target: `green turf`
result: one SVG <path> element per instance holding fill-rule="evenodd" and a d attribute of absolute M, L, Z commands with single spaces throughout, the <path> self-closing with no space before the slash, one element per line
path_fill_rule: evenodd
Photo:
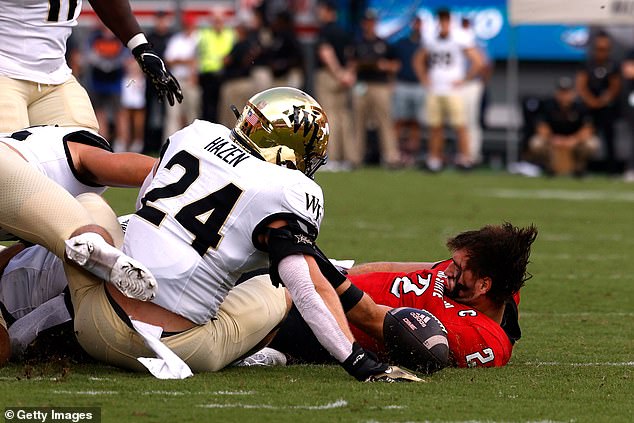
<path fill-rule="evenodd" d="M 228 422 L 259 421 L 281 422 L 320 421 L 389 422 L 422 421 L 445 422 L 469 421 L 478 422 L 634 422 L 634 261 L 631 256 L 634 249 L 634 186 L 598 176 L 581 181 L 570 179 L 528 179 L 484 171 L 467 174 L 451 173 L 432 175 L 411 171 L 386 173 L 375 168 L 347 174 L 319 174 L 317 179 L 325 191 L 326 215 L 318 242 L 330 257 L 363 260 L 433 260 L 446 258 L 445 239 L 460 231 L 507 220 L 519 225 L 536 224 L 541 233 L 533 248 L 531 271 L 534 276 L 524 289 L 520 308 L 523 336 L 508 367 L 500 369 L 447 369 L 427 379 L 426 383 L 411 385 L 362 384 L 352 381 L 338 366 L 316 366 L 264 369 L 229 369 L 216 374 L 199 374 L 185 381 L 160 381 L 144 374 L 133 374 L 102 366 L 48 364 L 32 367 L 15 364 L 1 370 L 0 406 L 102 406 L 103 421 L 178 422 Z M 119 213 L 133 211 L 134 191 L 110 190 L 106 196 Z"/>

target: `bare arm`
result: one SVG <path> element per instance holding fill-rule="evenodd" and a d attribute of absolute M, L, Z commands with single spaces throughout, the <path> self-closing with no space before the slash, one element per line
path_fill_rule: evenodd
<path fill-rule="evenodd" d="M 588 87 L 588 74 L 584 71 L 577 73 L 575 84 L 576 89 L 580 97 L 587 106 L 591 108 L 595 108 L 599 107 L 599 99 L 591 93 Z"/>
<path fill-rule="evenodd" d="M 618 74 L 613 74 L 609 79 L 608 89 L 601 95 L 600 100 L 604 106 L 606 106 L 613 102 L 616 98 L 617 99 L 620 92 L 622 83 L 621 76 Z"/>
<path fill-rule="evenodd" d="M 470 80 L 474 79 L 479 76 L 483 75 L 485 66 L 483 55 L 479 49 L 475 47 L 471 47 L 464 50 L 467 57 L 471 62 L 471 66 L 468 73 L 465 78 L 466 80 Z"/>
<path fill-rule="evenodd" d="M 627 59 L 622 63 L 621 70 L 624 78 L 629 79 L 634 79 L 634 59 Z"/>
<path fill-rule="evenodd" d="M 427 262 L 373 262 L 353 266 L 353 267 L 346 272 L 351 275 L 355 275 L 373 272 L 410 272 L 427 269 L 431 269 L 435 263 Z"/>
<path fill-rule="evenodd" d="M 552 131 L 550 127 L 547 123 L 543 122 L 539 122 L 536 128 L 536 134 L 543 138 L 550 138 L 552 135 Z"/>
<path fill-rule="evenodd" d="M 414 55 L 412 59 L 412 66 L 420 82 L 424 85 L 428 85 L 427 64 L 426 62 L 427 58 L 427 54 L 425 49 L 421 48 L 420 47 Z"/>
<path fill-rule="evenodd" d="M 135 35 L 141 33 L 142 31 L 138 23 L 131 10 L 130 4 L 128 0 L 89 0 L 89 2 L 96 13 L 103 23 L 125 44 Z"/>
<path fill-rule="evenodd" d="M 594 131 L 593 125 L 590 123 L 585 123 L 576 133 L 572 134 L 571 138 L 573 138 L 576 144 L 577 143 L 586 140 L 592 136 Z"/>
<path fill-rule="evenodd" d="M 76 171 L 88 180 L 100 185 L 123 187 L 138 187 L 142 185 L 146 177 L 151 171 L 156 159 L 145 155 L 134 153 L 111 153 L 100 148 L 94 147 L 79 143 L 69 142 L 68 144 Z"/>
<path fill-rule="evenodd" d="M 337 78 L 339 78 L 339 75 L 344 71 L 344 67 L 340 63 L 336 55 L 334 50 L 331 45 L 321 43 L 318 48 L 318 54 L 320 59 L 325 65 L 331 74 Z"/>
<path fill-rule="evenodd" d="M 386 315 L 392 307 L 376 304 L 372 298 L 368 294 L 364 293 L 362 298 L 356 305 L 346 312 L 346 316 L 349 322 L 353 324 L 358 328 L 378 341 L 383 343 L 383 325 Z M 347 280 L 336 289 L 337 294 L 342 294 L 351 286 L 351 282 Z"/>

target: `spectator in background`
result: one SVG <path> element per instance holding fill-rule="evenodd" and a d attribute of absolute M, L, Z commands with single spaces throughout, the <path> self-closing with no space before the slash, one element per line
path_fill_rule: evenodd
<path fill-rule="evenodd" d="M 223 61 L 225 56 L 230 52 L 234 42 L 234 33 L 232 29 L 225 26 L 225 17 L 219 12 L 212 12 L 211 17 L 211 27 L 202 28 L 199 32 L 199 46 L 198 50 L 199 58 L 199 67 L 200 71 L 199 82 L 202 89 L 202 118 L 207 121 L 218 122 L 218 101 L 222 81 Z"/>
<path fill-rule="evenodd" d="M 89 38 L 88 45 L 87 62 L 90 66 L 89 76 L 90 80 L 90 87 L 89 92 L 98 122 L 100 134 L 107 139 L 112 139 L 110 127 L 112 120 L 116 122 L 115 126 L 119 126 L 122 118 L 120 104 L 121 90 L 124 72 L 124 65 L 127 55 L 125 48 L 109 29 L 103 23 L 98 23 L 98 27 L 93 32 Z"/>
<path fill-rule="evenodd" d="M 145 113 L 145 102 L 146 80 L 144 74 L 132 55 L 128 54 L 124 66 L 124 76 L 122 81 L 121 94 L 121 104 L 120 117 L 117 128 L 117 136 L 114 147 L 114 152 L 124 152 L 126 151 L 138 153 L 142 151 L 144 146 L 143 142 Z M 174 107 L 179 106 L 177 102 Z"/>
<path fill-rule="evenodd" d="M 317 6 L 317 14 L 320 26 L 317 44 L 316 77 L 315 89 L 318 100 L 328 115 L 330 130 L 330 136 L 328 146 L 328 153 L 329 159 L 322 169 L 335 170 L 349 170 L 351 162 L 355 160 L 355 148 L 354 135 L 350 105 L 351 101 L 351 88 L 355 81 L 355 75 L 349 66 L 353 46 L 350 40 L 350 34 L 337 24 L 337 11 L 335 2 L 331 0 L 321 0 Z"/>
<path fill-rule="evenodd" d="M 595 155 L 599 149 L 599 141 L 595 134 L 591 116 L 586 108 L 581 102 L 577 101 L 572 79 L 563 77 L 558 80 L 554 97 L 545 101 L 538 122 L 535 134 L 530 141 L 529 150 L 537 162 L 541 164 L 548 173 L 555 175 L 562 175 L 573 174 L 580 177 L 585 173 L 588 159 Z"/>
<path fill-rule="evenodd" d="M 482 103 L 486 85 L 492 74 L 492 64 L 486 53 L 485 47 L 477 43 L 477 40 L 474 44 L 479 53 L 482 60 L 481 66 L 479 71 L 473 75 L 473 79 L 466 80 L 463 85 L 462 90 L 465 106 L 467 136 L 469 145 L 468 151 L 469 161 L 474 165 L 482 162 L 482 118 L 481 114 L 483 111 Z M 463 17 L 461 21 L 461 29 L 468 33 L 470 37 L 476 40 L 475 34 L 472 28 L 470 19 Z M 467 62 L 468 69 L 473 66 L 473 62 L 469 59 Z"/>
<path fill-rule="evenodd" d="M 426 166 L 429 171 L 437 172 L 444 168 L 444 124 L 449 123 L 456 133 L 458 153 L 454 161 L 457 168 L 470 169 L 473 165 L 470 155 L 468 134 L 466 128 L 466 115 L 462 89 L 466 82 L 474 79 L 481 71 L 483 60 L 475 45 L 472 35 L 460 30 L 452 30 L 450 10 L 440 8 L 437 12 L 439 31 L 423 41 L 423 47 L 416 54 L 414 65 L 418 78 L 426 89 L 425 115 L 430 130 Z M 471 65 L 467 73 L 466 59 L 471 60 Z"/>
<path fill-rule="evenodd" d="M 241 109 L 254 94 L 254 85 L 250 76 L 251 66 L 259 52 L 259 48 L 255 38 L 251 36 L 250 30 L 254 17 L 248 13 L 237 15 L 235 29 L 237 40 L 230 52 L 224 59 L 224 80 L 221 89 L 219 115 L 219 122 L 224 125 L 231 128 L 235 125 L 237 118 L 232 109 L 231 105 Z M 238 109 L 240 113 L 243 110 Z"/>
<path fill-rule="evenodd" d="M 369 8 L 364 15 L 361 26 L 362 32 L 360 40 L 355 44 L 353 65 L 357 75 L 357 83 L 353 90 L 353 102 L 354 124 L 356 133 L 355 140 L 355 155 L 352 159 L 352 166 L 361 166 L 365 154 L 368 124 L 370 119 L 378 125 L 380 141 L 381 161 L 383 165 L 389 168 L 400 168 L 400 160 L 397 140 L 392 117 L 391 103 L 392 93 L 392 81 L 395 74 L 400 69 L 400 63 L 393 48 L 384 40 L 377 36 L 376 31 L 377 12 Z"/>
<path fill-rule="evenodd" d="M 422 20 L 416 15 L 411 23 L 410 34 L 394 43 L 394 50 L 401 63 L 401 67 L 397 74 L 392 106 L 397 139 L 401 142 L 401 161 L 403 165 L 408 166 L 414 165 L 419 154 L 421 142 L 423 104 L 425 95 L 424 87 L 419 83 L 412 64 L 415 53 L 421 47 L 422 37 L 421 33 L 422 27 Z"/>
<path fill-rule="evenodd" d="M 630 142 L 629 155 L 628 159 L 626 163 L 626 168 L 624 176 L 624 180 L 627 182 L 634 182 L 634 49 L 628 52 L 625 59 L 622 64 L 623 88 L 625 96 L 625 107 L 624 114 L 630 133 L 631 138 Z"/>
<path fill-rule="evenodd" d="M 273 41 L 273 37 L 271 29 L 267 22 L 265 13 L 264 2 L 260 6 L 253 9 L 253 27 L 251 31 L 250 36 L 254 41 L 257 47 L 257 54 L 253 61 L 251 69 L 251 75 L 254 92 L 259 92 L 271 87 L 273 83 L 273 78 L 271 70 L 268 65 L 269 61 L 269 54 Z"/>
<path fill-rule="evenodd" d="M 273 86 L 290 86 L 296 88 L 302 88 L 303 82 L 303 63 L 302 48 L 294 31 L 292 15 L 288 11 L 284 11 L 277 14 L 271 26 L 273 38 L 268 57 L 273 79 Z"/>
<path fill-rule="evenodd" d="M 9 132 L 30 126 L 48 124 L 67 126 L 81 126 L 98 130 L 98 122 L 86 90 L 77 82 L 65 60 L 67 41 L 82 9 L 81 2 L 31 1 L 4 0 L 0 5 L 0 25 L 3 41 L 0 45 L 0 119 L 0 132 Z M 128 0 L 90 0 L 90 5 L 100 20 L 114 32 L 120 41 L 130 49 L 146 74 L 159 90 L 159 95 L 171 103 L 182 99 L 178 83 L 166 69 L 162 60 L 148 43 L 133 14 Z"/>
<path fill-rule="evenodd" d="M 144 147 L 143 152 L 147 154 L 152 153 L 158 153 L 163 142 L 164 124 L 166 112 L 165 103 L 159 101 L 158 94 L 153 84 L 146 83 L 145 97 L 146 111 L 146 115 L 144 129 Z M 153 28 L 147 33 L 147 39 L 161 57 L 164 55 L 168 40 L 172 37 L 172 16 L 164 11 L 159 11 L 155 14 Z"/>
<path fill-rule="evenodd" d="M 611 58 L 612 46 L 612 40 L 606 32 L 599 32 L 594 39 L 588 59 L 583 69 L 578 72 L 576 80 L 576 88 L 583 102 L 592 115 L 594 125 L 604 144 L 606 160 L 606 169 L 608 173 L 612 174 L 618 171 L 617 166 L 615 146 L 615 123 L 618 113 L 618 102 L 621 86 L 620 64 Z"/>
<path fill-rule="evenodd" d="M 165 126 L 162 140 L 166 140 L 168 136 L 187 125 L 200 116 L 201 110 L 201 91 L 198 81 L 198 50 L 199 37 L 196 18 L 193 14 L 185 13 L 182 17 L 182 30 L 169 39 L 165 52 L 164 58 L 172 72 L 181 83 L 184 99 L 181 104 L 176 104 L 167 110 Z"/>

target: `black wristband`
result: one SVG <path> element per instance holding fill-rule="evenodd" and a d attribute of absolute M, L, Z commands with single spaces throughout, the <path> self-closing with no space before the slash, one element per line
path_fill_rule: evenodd
<path fill-rule="evenodd" d="M 389 366 L 379 362 L 376 356 L 372 353 L 363 349 L 356 341 L 353 345 L 353 353 L 342 363 L 342 367 L 352 376 L 361 381 L 367 380 L 370 376 L 384 372 Z"/>
<path fill-rule="evenodd" d="M 357 287 L 353 283 L 349 288 L 341 294 L 339 295 L 339 299 L 345 313 L 349 311 L 360 302 L 364 294 L 364 292 Z"/>

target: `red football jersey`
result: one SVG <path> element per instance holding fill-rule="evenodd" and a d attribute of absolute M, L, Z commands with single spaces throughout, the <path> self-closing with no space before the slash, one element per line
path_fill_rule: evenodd
<path fill-rule="evenodd" d="M 486 367 L 503 366 L 510 360 L 513 345 L 503 328 L 487 316 L 471 308 L 443 296 L 447 280 L 444 271 L 452 261 L 448 260 L 438 264 L 431 270 L 424 270 L 408 273 L 398 273 L 380 272 L 357 275 L 349 275 L 349 279 L 372 298 L 377 303 L 395 308 L 402 307 L 410 307 L 427 310 L 435 315 L 447 328 L 450 351 L 454 364 L 459 367 L 469 367 L 482 366 Z M 358 329 L 353 327 L 354 336 L 363 347 L 378 352 L 382 351 L 382 346 Z M 519 304 L 519 295 L 515 295 L 515 302 Z"/>

